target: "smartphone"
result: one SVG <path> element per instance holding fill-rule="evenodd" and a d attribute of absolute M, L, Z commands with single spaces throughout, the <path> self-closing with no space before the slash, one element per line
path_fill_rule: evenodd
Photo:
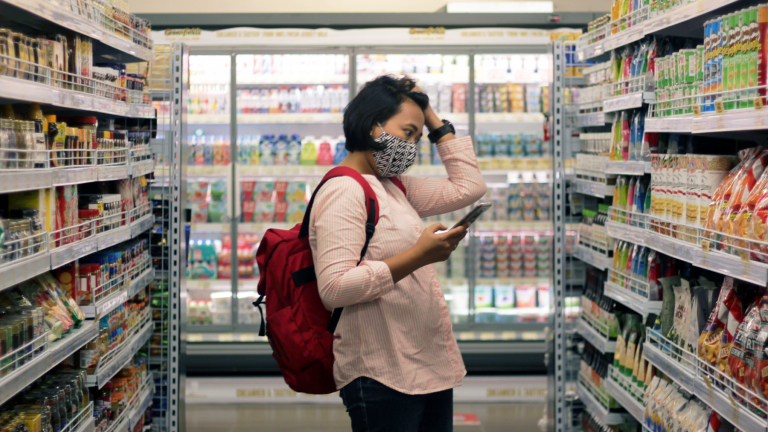
<path fill-rule="evenodd" d="M 476 221 L 480 216 L 492 206 L 492 203 L 488 202 L 480 202 L 466 215 L 451 228 L 452 229 L 464 224 L 469 223 L 470 225 Z"/>

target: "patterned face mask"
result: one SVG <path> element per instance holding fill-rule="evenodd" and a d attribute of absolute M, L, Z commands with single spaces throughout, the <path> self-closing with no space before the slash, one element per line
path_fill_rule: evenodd
<path fill-rule="evenodd" d="M 382 177 L 394 177 L 404 173 L 415 163 L 417 155 L 417 144 L 394 136 L 388 133 L 379 125 L 383 132 L 375 141 L 386 146 L 384 150 L 375 150 L 372 152 L 375 163 Z"/>

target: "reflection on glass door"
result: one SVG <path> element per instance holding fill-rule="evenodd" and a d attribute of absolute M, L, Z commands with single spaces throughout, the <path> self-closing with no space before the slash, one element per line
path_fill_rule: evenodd
<path fill-rule="evenodd" d="M 449 120 L 455 125 L 457 137 L 467 136 L 469 132 L 468 98 L 469 84 L 469 55 L 428 54 L 362 54 L 357 56 L 357 82 L 360 87 L 381 75 L 407 76 L 414 79 L 429 97 L 431 106 L 440 118 Z M 469 243 L 466 239 L 452 254 L 448 261 L 437 263 L 436 266 L 454 326 L 465 327 L 470 324 L 470 302 L 469 273 L 468 269 L 471 264 Z M 411 175 L 442 176 L 446 175 L 436 147 L 430 143 L 427 137 L 428 132 L 425 128 L 424 136 L 419 144 L 418 163 L 407 173 Z M 427 225 L 437 222 L 450 226 L 466 214 L 469 209 L 462 210 L 424 219 Z"/>
<path fill-rule="evenodd" d="M 256 332 L 261 314 L 251 305 L 257 296 L 258 270 L 254 262 L 256 246 L 267 228 L 288 228 L 302 221 L 310 194 L 325 172 L 345 157 L 342 123 L 343 111 L 349 100 L 349 57 L 345 54 L 249 54 L 236 56 L 238 137 L 236 142 L 237 154 L 237 174 L 234 193 L 238 235 L 237 244 L 238 274 L 237 302 L 238 330 Z"/>
<path fill-rule="evenodd" d="M 191 214 L 188 276 L 188 322 L 204 329 L 232 325 L 231 246 L 229 231 L 229 196 L 227 186 L 229 182 L 230 146 L 230 94 L 231 56 L 194 56 L 190 57 L 190 86 L 188 112 L 189 130 L 194 132 L 188 139 L 188 159 L 187 206 Z"/>

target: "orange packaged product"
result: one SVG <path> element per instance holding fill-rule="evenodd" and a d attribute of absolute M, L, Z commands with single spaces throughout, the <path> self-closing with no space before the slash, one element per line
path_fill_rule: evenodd
<path fill-rule="evenodd" d="M 757 248 L 755 243 L 746 241 L 741 239 L 758 239 L 754 234 L 754 229 L 756 220 L 754 216 L 762 199 L 768 203 L 765 199 L 768 195 L 768 170 L 765 170 L 760 178 L 744 201 L 737 215 L 733 219 L 730 233 L 740 239 L 734 239 L 734 246 L 739 248 L 737 252 L 744 260 L 748 257 L 753 260 L 757 259 L 754 252 Z M 764 202 L 763 206 L 767 205 Z"/>
<path fill-rule="evenodd" d="M 716 240 L 718 236 L 713 232 L 722 232 L 722 214 L 728 202 L 733 191 L 733 185 L 738 182 L 744 172 L 749 166 L 749 162 L 754 158 L 758 151 L 758 148 L 750 148 L 739 152 L 739 163 L 725 177 L 718 188 L 714 192 L 712 201 L 709 206 L 704 226 L 705 230 L 704 237 Z"/>
<path fill-rule="evenodd" d="M 753 192 L 757 187 L 766 171 L 765 168 L 768 163 L 768 150 L 763 150 L 759 155 L 752 160 L 739 178 L 732 186 L 732 193 L 722 214 L 721 231 L 730 236 L 734 236 L 738 235 L 735 226 L 736 222 L 735 220 L 742 208 L 747 208 L 749 199 Z M 744 242 L 739 242 L 727 236 L 722 242 L 731 246 L 744 247 Z M 734 254 L 738 254 L 738 250 L 734 250 L 726 246 L 728 252 Z M 753 198 L 755 202 L 757 198 Z"/>

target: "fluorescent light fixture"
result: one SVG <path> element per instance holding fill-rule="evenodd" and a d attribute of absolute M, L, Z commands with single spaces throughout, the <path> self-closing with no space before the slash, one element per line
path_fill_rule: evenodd
<path fill-rule="evenodd" d="M 505 1 L 503 2 L 451 2 L 447 3 L 446 8 L 447 13 L 554 13 L 553 1 Z"/>

